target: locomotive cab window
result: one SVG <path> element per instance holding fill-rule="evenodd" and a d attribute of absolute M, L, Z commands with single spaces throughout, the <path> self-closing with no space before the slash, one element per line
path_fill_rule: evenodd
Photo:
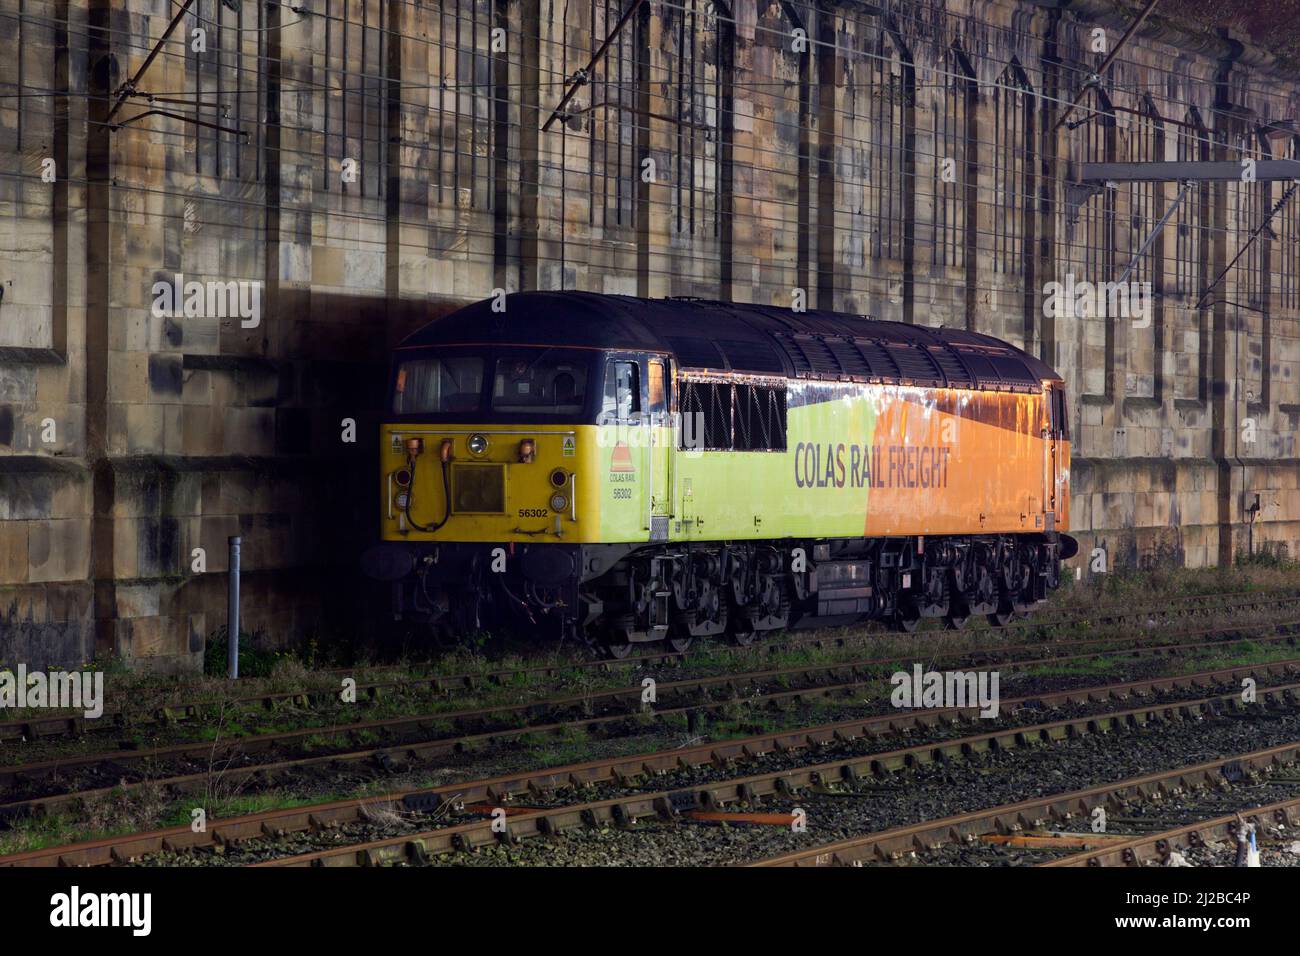
<path fill-rule="evenodd" d="M 474 412 L 480 408 L 483 382 L 484 359 L 476 356 L 460 356 L 410 360 L 402 362 L 398 368 L 394 387 L 393 410 L 397 414 Z"/>
<path fill-rule="evenodd" d="M 1050 391 L 1051 431 L 1053 437 L 1065 441 L 1069 441 L 1068 408 L 1065 390 L 1059 387 L 1052 387 Z"/>
<path fill-rule="evenodd" d="M 535 355 L 525 354 L 497 358 L 491 408 L 497 412 L 564 415 L 580 413 L 585 405 L 587 370 L 585 361 L 549 349 Z"/>
<path fill-rule="evenodd" d="M 662 359 L 654 358 L 649 361 L 648 368 L 648 411 L 655 422 L 661 422 L 665 419 L 669 409 L 668 387 L 665 363 Z"/>
<path fill-rule="evenodd" d="M 607 364 L 605 379 L 605 388 L 601 414 L 601 421 L 628 421 L 641 409 L 638 369 L 636 362 L 629 360 L 610 360 Z"/>

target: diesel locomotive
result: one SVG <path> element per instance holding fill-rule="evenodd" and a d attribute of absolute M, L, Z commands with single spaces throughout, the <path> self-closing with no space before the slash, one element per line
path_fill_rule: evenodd
<path fill-rule="evenodd" d="M 1046 364 L 1003 341 L 970 331 L 877 321 L 845 314 L 682 298 L 660 300 L 577 292 L 524 292 L 472 304 L 417 330 L 395 349 L 377 480 L 383 539 L 362 558 L 367 575 L 390 583 L 393 616 L 455 635 L 496 628 L 523 629 L 545 641 L 583 640 L 619 657 L 650 641 L 681 650 L 697 637 L 724 634 L 744 645 L 763 632 L 802 624 L 882 619 L 908 631 L 930 616 L 956 628 L 977 613 L 998 624 L 1029 611 L 1059 584 L 1060 563 L 1078 550 L 1068 531 L 1070 442 L 1064 381 Z"/>

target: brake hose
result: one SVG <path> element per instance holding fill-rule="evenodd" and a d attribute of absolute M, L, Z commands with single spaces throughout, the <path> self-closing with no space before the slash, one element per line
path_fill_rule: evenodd
<path fill-rule="evenodd" d="M 440 460 L 445 499 L 445 511 L 444 518 L 431 526 L 422 526 L 412 518 L 409 511 L 414 492 L 416 476 L 416 461 L 412 459 L 410 469 L 410 488 L 406 496 L 406 502 L 402 510 L 408 523 L 416 530 L 428 533 L 436 532 L 447 523 L 451 515 L 450 480 L 446 462 Z"/>

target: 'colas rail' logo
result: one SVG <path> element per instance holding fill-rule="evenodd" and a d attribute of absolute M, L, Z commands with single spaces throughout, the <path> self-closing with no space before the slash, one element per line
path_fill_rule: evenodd
<path fill-rule="evenodd" d="M 635 475 L 635 469 L 629 447 L 625 444 L 620 442 L 614 447 L 611 458 L 610 469 L 611 474 L 620 473 Z"/>
<path fill-rule="evenodd" d="M 612 449 L 608 478 L 608 482 L 612 487 L 610 496 L 613 500 L 632 501 L 636 478 L 636 473 L 630 449 L 626 444 L 619 443 Z"/>

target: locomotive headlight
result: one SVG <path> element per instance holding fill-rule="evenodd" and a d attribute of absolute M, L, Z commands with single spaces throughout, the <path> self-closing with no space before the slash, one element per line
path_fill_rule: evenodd
<path fill-rule="evenodd" d="M 550 506 L 553 511 L 559 513 L 563 512 L 568 507 L 568 499 L 564 494 L 556 493 L 550 499 Z"/>
<path fill-rule="evenodd" d="M 486 437 L 480 434 L 474 434 L 469 437 L 466 444 L 468 449 L 473 455 L 480 456 L 486 452 L 488 445 Z"/>
<path fill-rule="evenodd" d="M 394 480 L 398 486 L 405 488 L 411 483 L 411 472 L 407 469 L 398 469 L 394 474 Z"/>
<path fill-rule="evenodd" d="M 550 473 L 550 480 L 553 486 L 557 488 L 563 488 L 568 482 L 568 474 L 562 469 L 557 468 Z"/>

